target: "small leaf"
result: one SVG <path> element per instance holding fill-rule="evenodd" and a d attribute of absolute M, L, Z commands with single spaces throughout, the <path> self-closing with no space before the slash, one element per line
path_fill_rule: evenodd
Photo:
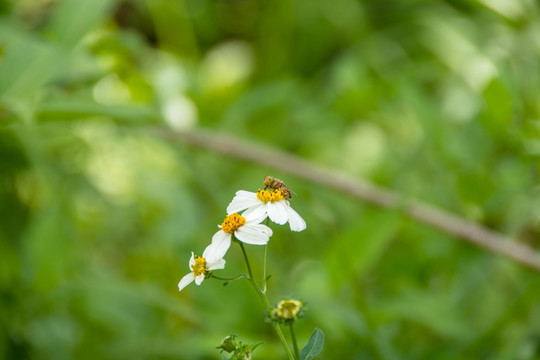
<path fill-rule="evenodd" d="M 320 329 L 316 328 L 312 334 L 309 339 L 307 344 L 302 350 L 300 356 L 300 360 L 311 360 L 314 356 L 318 354 L 322 351 L 324 344 L 324 334 Z"/>

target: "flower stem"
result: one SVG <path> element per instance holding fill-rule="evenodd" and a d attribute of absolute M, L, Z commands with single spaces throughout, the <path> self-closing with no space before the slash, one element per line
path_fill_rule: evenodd
<path fill-rule="evenodd" d="M 295 359 L 289 348 L 284 335 L 280 327 L 277 323 L 274 323 L 273 326 L 276 331 L 277 334 L 289 359 L 290 360 L 295 360 Z M 299 357 L 298 360 L 300 359 Z"/>
<path fill-rule="evenodd" d="M 263 293 L 266 293 L 267 287 L 267 244 L 265 244 L 263 250 L 263 268 L 262 285 L 262 289 Z M 265 223 L 267 227 L 269 224 L 269 218 L 267 217 Z"/>
<path fill-rule="evenodd" d="M 291 339 L 293 344 L 295 355 L 297 359 L 300 359 L 300 356 L 296 338 L 293 326 L 293 322 L 291 321 L 289 324 L 291 336 Z"/>
<path fill-rule="evenodd" d="M 265 307 L 268 312 L 270 311 L 270 305 L 266 295 L 261 288 L 253 278 L 252 272 L 248 257 L 242 242 L 238 242 L 241 248 L 246 264 L 248 271 L 249 276 L 246 277 L 257 293 L 261 299 Z M 287 355 L 289 360 L 295 360 L 295 359 L 288 345 L 284 335 L 278 323 L 273 323 L 273 326 L 278 336 Z"/>
<path fill-rule="evenodd" d="M 264 247 L 263 256 L 263 268 L 262 287 L 262 292 L 265 293 L 266 293 L 267 287 L 267 246 L 265 243 Z"/>
<path fill-rule="evenodd" d="M 216 275 L 212 273 L 211 275 L 210 273 L 210 277 L 219 280 L 225 281 L 226 282 L 222 285 L 227 285 L 228 283 L 238 279 L 244 278 L 248 278 L 249 276 L 245 274 L 240 274 L 234 277 L 230 278 L 221 277 Z"/>
<path fill-rule="evenodd" d="M 242 242 L 238 241 L 239 244 L 241 248 L 246 264 L 248 272 L 250 278 L 253 279 L 253 276 L 251 268 L 248 257 L 243 244 Z"/>

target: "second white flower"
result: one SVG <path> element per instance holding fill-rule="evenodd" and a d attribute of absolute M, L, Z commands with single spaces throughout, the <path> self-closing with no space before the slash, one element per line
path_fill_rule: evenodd
<path fill-rule="evenodd" d="M 240 215 L 237 213 L 233 213 L 228 215 L 220 226 L 222 228 L 212 237 L 212 242 L 208 250 L 215 257 L 223 257 L 229 248 L 231 244 L 232 237 L 233 235 L 240 241 L 247 244 L 258 245 L 264 245 L 268 243 L 269 239 L 272 234 L 272 230 L 267 226 L 259 223 L 265 218 L 254 216 Z"/>

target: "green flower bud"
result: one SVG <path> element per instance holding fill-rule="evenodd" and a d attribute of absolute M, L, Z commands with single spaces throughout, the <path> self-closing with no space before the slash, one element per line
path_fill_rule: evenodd
<path fill-rule="evenodd" d="M 237 335 L 232 334 L 232 335 L 225 337 L 222 341 L 220 345 L 215 348 L 222 350 L 220 352 L 226 351 L 224 352 L 232 353 L 228 360 L 252 360 L 252 352 L 262 343 L 250 344 L 245 344 L 240 341 L 236 341 Z"/>
<path fill-rule="evenodd" d="M 221 350 L 221 352 L 225 351 L 226 352 L 233 352 L 237 350 L 238 346 L 237 342 L 235 340 L 237 336 L 233 334 L 224 338 L 219 346 L 215 347 Z"/>

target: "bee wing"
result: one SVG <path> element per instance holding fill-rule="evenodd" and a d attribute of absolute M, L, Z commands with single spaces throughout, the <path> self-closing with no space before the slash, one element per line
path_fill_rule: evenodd
<path fill-rule="evenodd" d="M 292 196 L 293 195 L 298 196 L 296 192 L 294 192 L 291 188 L 287 187 L 286 188 L 291 194 L 291 198 Z"/>

